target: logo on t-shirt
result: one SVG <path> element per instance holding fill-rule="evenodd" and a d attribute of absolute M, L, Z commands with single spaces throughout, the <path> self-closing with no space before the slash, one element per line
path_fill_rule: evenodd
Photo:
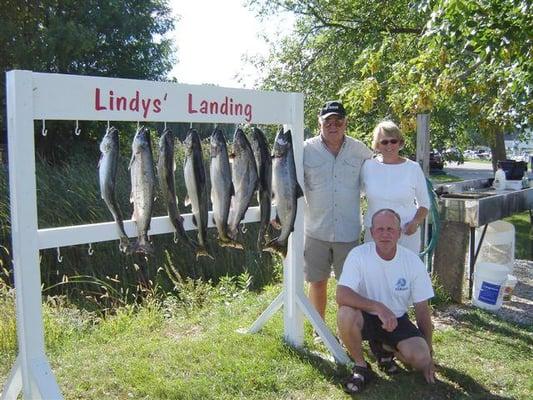
<path fill-rule="evenodd" d="M 407 286 L 407 282 L 405 278 L 399 278 L 397 282 L 396 281 L 395 290 L 398 291 L 403 291 L 408 289 Z"/>

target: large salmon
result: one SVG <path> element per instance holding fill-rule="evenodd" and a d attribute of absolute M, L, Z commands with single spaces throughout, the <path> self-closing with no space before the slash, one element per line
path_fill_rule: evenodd
<path fill-rule="evenodd" d="M 261 251 L 265 241 L 270 222 L 271 206 L 272 161 L 269 146 L 264 134 L 259 128 L 254 127 L 250 142 L 256 162 L 259 182 L 258 187 L 259 189 L 258 194 L 260 209 L 260 224 L 257 242 L 258 251 Z"/>
<path fill-rule="evenodd" d="M 190 129 L 184 142 L 186 149 L 186 158 L 184 168 L 184 177 L 188 195 L 185 201 L 186 205 L 191 205 L 193 217 L 193 222 L 197 229 L 198 245 L 196 249 L 196 257 L 205 256 L 212 257 L 209 253 L 207 246 L 208 204 L 208 199 L 206 175 L 204 166 L 200 139 L 196 130 Z"/>
<path fill-rule="evenodd" d="M 276 207 L 277 219 L 281 226 L 281 231 L 278 237 L 270 241 L 266 246 L 264 250 L 277 252 L 285 257 L 287 253 L 288 240 L 290 233 L 294 230 L 294 226 L 297 210 L 297 201 L 299 197 L 303 196 L 303 192 L 297 180 L 292 143 L 291 130 L 284 132 L 282 127 L 276 137 L 273 148 L 272 185 L 272 196 L 274 204 Z"/>
<path fill-rule="evenodd" d="M 140 127 L 134 138 L 132 146 L 132 156 L 130 164 L 131 182 L 131 193 L 130 200 L 133 204 L 133 218 L 136 224 L 138 233 L 137 241 L 134 245 L 133 252 L 149 254 L 153 253 L 153 247 L 148 237 L 154 202 L 155 192 L 155 175 L 153 157 L 150 134 L 148 128 Z"/>
<path fill-rule="evenodd" d="M 238 243 L 228 236 L 228 221 L 231 201 L 234 191 L 231 174 L 231 168 L 228 154 L 226 141 L 223 132 L 219 129 L 215 129 L 211 136 L 210 144 L 211 148 L 210 178 L 211 182 L 211 196 L 213 219 L 218 231 L 218 242 L 221 247 L 233 247 L 243 249 L 242 245 Z"/>
<path fill-rule="evenodd" d="M 235 194 L 232 200 L 229 222 L 229 230 L 231 238 L 236 239 L 239 225 L 245 214 L 251 202 L 252 197 L 257 187 L 258 177 L 254 156 L 249 142 L 243 131 L 240 128 L 235 131 L 233 144 L 232 165 L 232 179 L 235 191 Z"/>
<path fill-rule="evenodd" d="M 129 239 L 124 229 L 122 212 L 116 200 L 116 195 L 115 191 L 119 154 L 119 142 L 118 129 L 111 127 L 107 129 L 100 145 L 101 156 L 98 167 L 99 169 L 99 179 L 101 196 L 111 213 L 116 223 L 120 239 L 119 250 L 127 253 L 130 249 Z"/>
<path fill-rule="evenodd" d="M 183 224 L 183 218 L 180 213 L 178 206 L 178 200 L 176 195 L 175 182 L 175 169 L 174 148 L 175 141 L 173 133 L 170 129 L 166 129 L 160 139 L 159 144 L 159 155 L 157 167 L 160 186 L 166 204 L 168 215 L 176 233 L 182 238 L 184 243 L 194 249 L 194 245 L 186 233 Z"/>

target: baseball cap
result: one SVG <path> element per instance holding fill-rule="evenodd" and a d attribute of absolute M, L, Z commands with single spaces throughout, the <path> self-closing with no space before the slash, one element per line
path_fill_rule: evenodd
<path fill-rule="evenodd" d="M 320 110 L 319 115 L 319 117 L 323 118 L 327 118 L 331 115 L 338 115 L 343 118 L 346 116 L 346 112 L 343 105 L 340 101 L 335 100 L 333 101 L 328 101 L 324 104 Z"/>

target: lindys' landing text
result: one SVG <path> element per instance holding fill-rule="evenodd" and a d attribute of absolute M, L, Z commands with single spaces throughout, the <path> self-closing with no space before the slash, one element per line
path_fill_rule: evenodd
<path fill-rule="evenodd" d="M 95 88 L 95 111 L 102 111 L 106 110 L 113 111 L 128 111 L 141 112 L 143 118 L 147 118 L 150 112 L 157 114 L 161 112 L 162 104 L 167 98 L 167 94 L 165 94 L 162 99 L 146 97 L 142 96 L 140 91 L 135 91 L 135 95 L 131 96 L 123 96 L 116 94 L 113 90 L 109 90 L 106 94 L 101 92 L 100 88 Z"/>

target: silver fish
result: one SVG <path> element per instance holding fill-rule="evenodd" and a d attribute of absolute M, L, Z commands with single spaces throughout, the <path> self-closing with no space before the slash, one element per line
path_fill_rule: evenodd
<path fill-rule="evenodd" d="M 297 201 L 299 197 L 303 196 L 303 191 L 297 181 L 296 170 L 293 152 L 291 130 L 284 132 L 282 127 L 276 137 L 273 148 L 272 183 L 272 196 L 275 207 L 276 205 L 277 219 L 281 226 L 281 231 L 278 237 L 270 241 L 266 246 L 264 250 L 279 253 L 285 257 L 287 253 L 288 237 L 293 230 L 297 211 Z"/>
<path fill-rule="evenodd" d="M 178 202 L 176 194 L 175 183 L 175 178 L 174 174 L 175 170 L 174 147 L 175 139 L 171 129 L 165 129 L 159 141 L 159 155 L 157 167 L 160 186 L 166 205 L 168 214 L 175 231 L 189 247 L 193 248 L 195 247 L 188 236 L 183 226 L 183 218 L 180 213 L 178 206 Z"/>
<path fill-rule="evenodd" d="M 234 193 L 234 187 L 232 182 L 231 171 L 226 141 L 223 132 L 219 129 L 215 129 L 211 136 L 210 144 L 211 154 L 210 172 L 211 188 L 211 196 L 213 219 L 218 231 L 218 242 L 220 246 L 225 247 L 243 248 L 242 244 L 238 243 L 228 236 L 228 222 L 231 200 Z"/>
<path fill-rule="evenodd" d="M 203 256 L 207 256 L 213 258 L 209 253 L 207 246 L 208 203 L 208 198 L 206 176 L 203 160 L 200 138 L 196 130 L 190 129 L 184 143 L 186 148 L 186 158 L 184 168 L 184 177 L 188 195 L 185 201 L 186 205 L 191 205 L 193 217 L 193 222 L 198 231 L 198 245 L 196 249 L 196 258 Z"/>
<path fill-rule="evenodd" d="M 140 127 L 135 136 L 132 145 L 132 156 L 130 164 L 131 182 L 132 187 L 131 190 L 130 202 L 133 203 L 133 218 L 136 224 L 138 233 L 137 241 L 132 251 L 148 254 L 153 254 L 153 247 L 149 240 L 148 235 L 154 202 L 155 188 L 155 175 L 150 134 L 148 128 Z"/>
<path fill-rule="evenodd" d="M 261 251 L 266 237 L 270 222 L 271 206 L 271 201 L 272 165 L 272 161 L 269 146 L 264 134 L 259 128 L 254 127 L 250 141 L 257 167 L 259 183 L 259 189 L 258 196 L 260 208 L 260 225 L 257 243 L 258 250 Z"/>
<path fill-rule="evenodd" d="M 101 196 L 111 213 L 116 223 L 120 240 L 119 249 L 123 252 L 129 251 L 130 246 L 129 239 L 124 229 L 122 212 L 116 200 L 115 188 L 119 155 L 119 141 L 118 130 L 110 126 L 107 130 L 100 144 L 101 155 L 98 166 L 99 170 L 99 179 Z"/>
<path fill-rule="evenodd" d="M 254 157 L 249 141 L 241 129 L 237 129 L 234 135 L 233 148 L 232 179 L 235 190 L 235 194 L 232 200 L 229 222 L 229 230 L 231 238 L 236 239 L 238 231 L 238 227 L 248 208 L 254 193 L 257 187 L 258 179 L 257 169 Z"/>

